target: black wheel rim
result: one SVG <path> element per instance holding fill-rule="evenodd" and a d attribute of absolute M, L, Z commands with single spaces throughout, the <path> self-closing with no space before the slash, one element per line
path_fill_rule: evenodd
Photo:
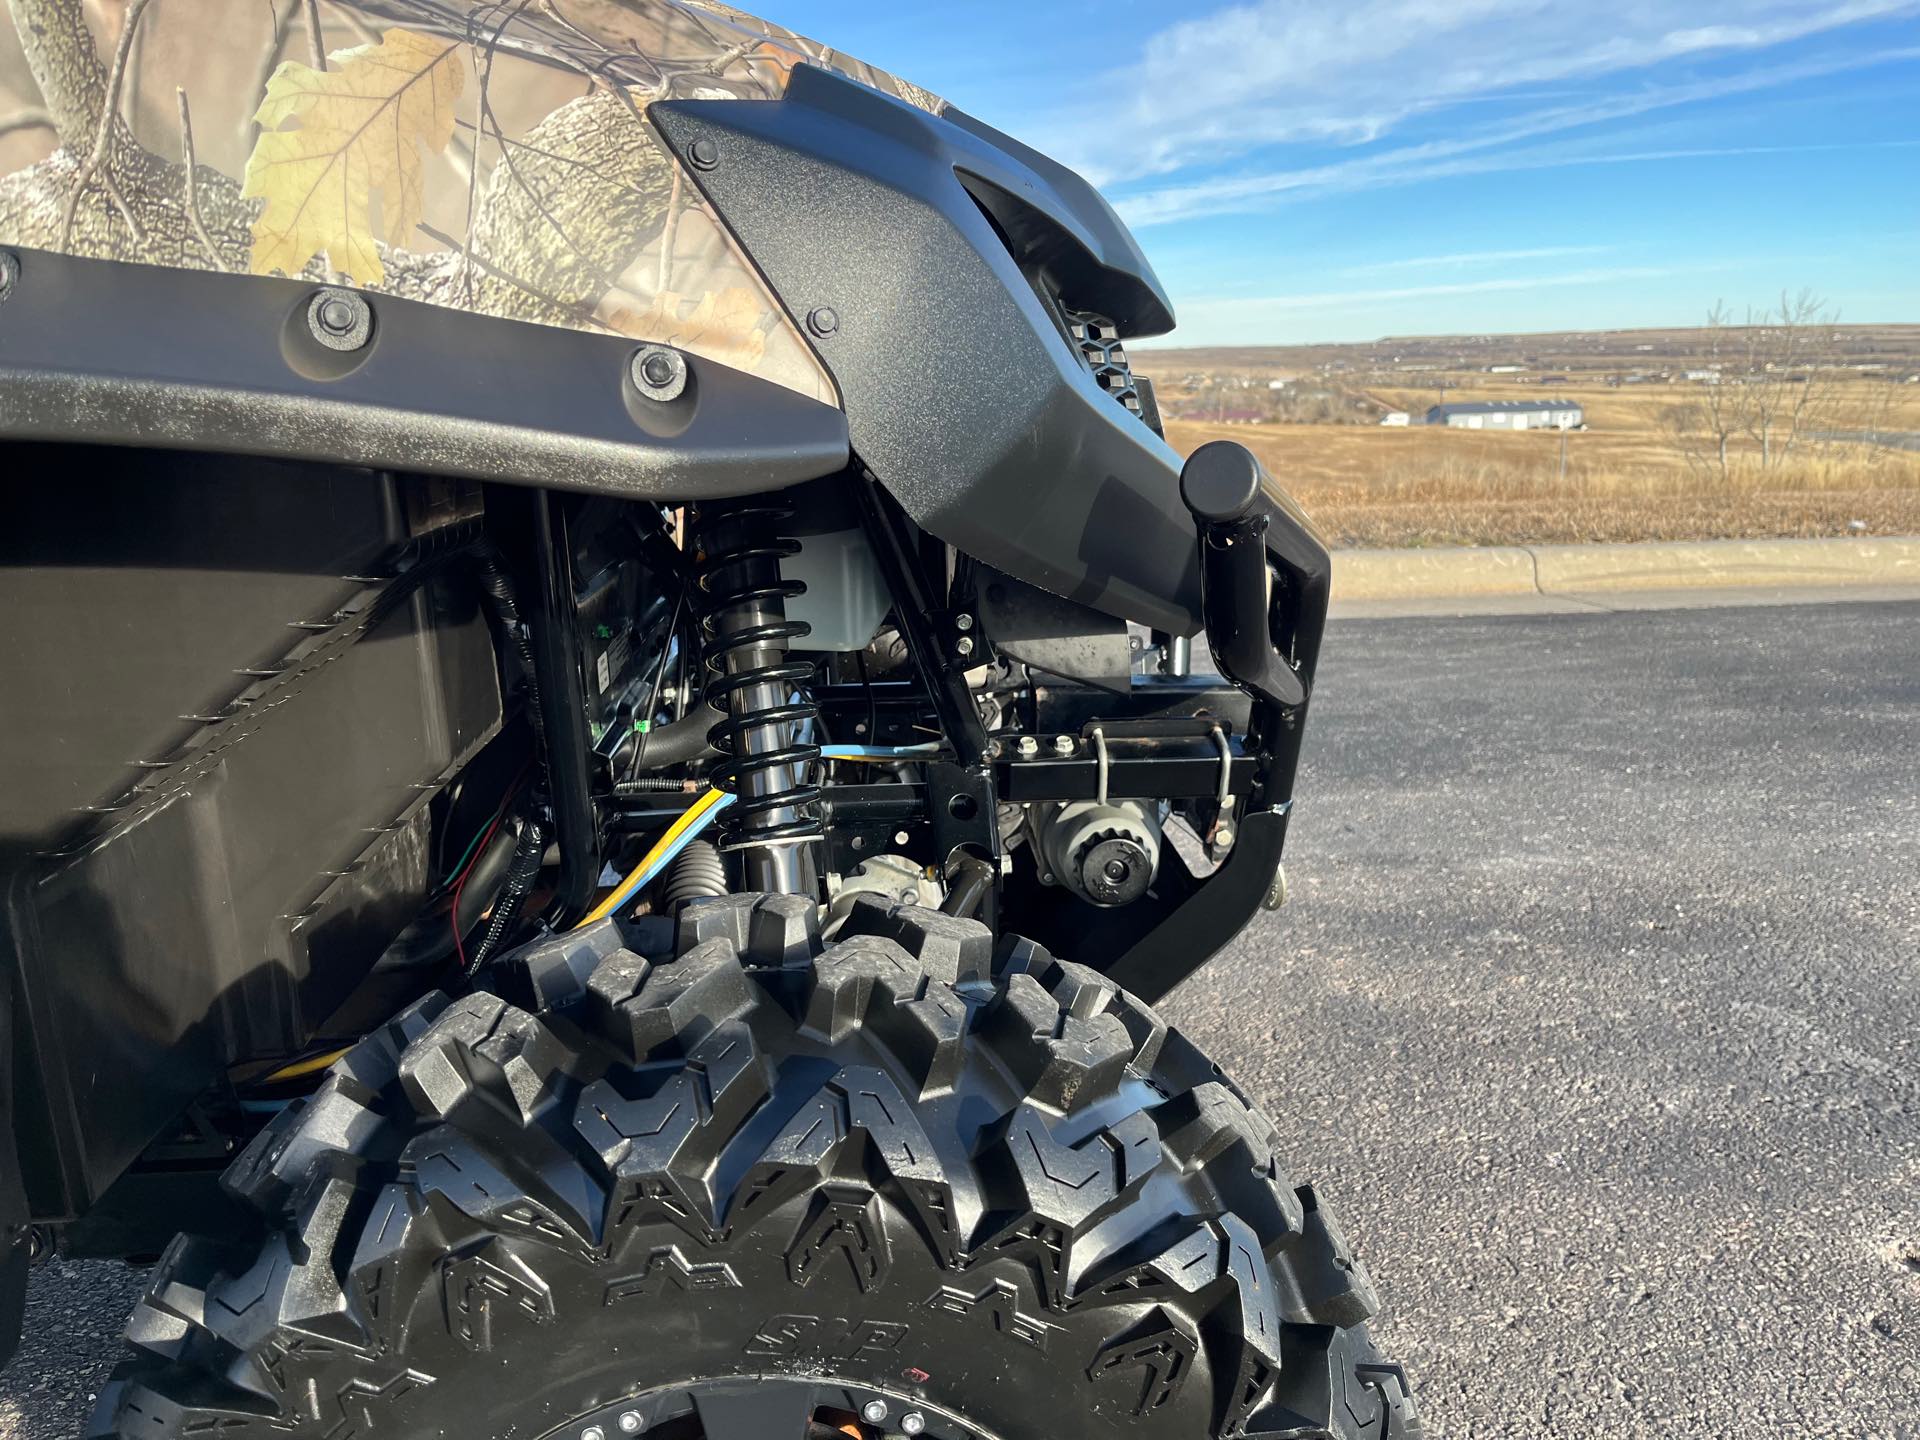
<path fill-rule="evenodd" d="M 855 1423 L 869 1440 L 999 1440 L 998 1436 L 956 1414 L 910 1394 L 836 1381 L 786 1377 L 736 1377 L 661 1388 L 628 1396 L 546 1431 L 541 1440 L 830 1440 L 846 1440 L 841 1422 Z"/>

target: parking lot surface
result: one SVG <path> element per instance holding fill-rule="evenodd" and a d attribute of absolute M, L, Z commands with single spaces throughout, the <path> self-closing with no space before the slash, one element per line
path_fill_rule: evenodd
<path fill-rule="evenodd" d="M 1379 1337 L 1412 1371 L 1434 1429 L 1446 1437 L 1920 1436 L 1920 604 L 1889 604 L 1341 624 L 1328 637 L 1289 852 L 1295 901 L 1201 972 L 1165 1008 L 1216 1049 L 1294 1137 L 1300 1175 L 1322 1180 L 1387 1299 Z"/>

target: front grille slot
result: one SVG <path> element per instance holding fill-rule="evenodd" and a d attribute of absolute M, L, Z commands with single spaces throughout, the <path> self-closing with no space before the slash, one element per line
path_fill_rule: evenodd
<path fill-rule="evenodd" d="M 1062 308 L 1070 338 L 1101 388 L 1156 432 L 1161 434 L 1161 424 L 1150 381 L 1133 374 L 1117 328 L 1111 321 L 1095 313 Z"/>

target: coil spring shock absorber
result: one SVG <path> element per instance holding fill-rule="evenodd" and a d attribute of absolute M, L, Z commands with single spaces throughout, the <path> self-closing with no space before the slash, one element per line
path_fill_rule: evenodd
<path fill-rule="evenodd" d="M 785 602 L 806 592 L 804 583 L 781 578 L 780 561 L 800 552 L 800 542 L 779 534 L 792 512 L 779 502 L 758 501 L 708 510 L 700 519 L 698 583 L 706 604 L 702 624 L 710 680 L 707 699 L 724 717 L 709 734 L 721 757 L 713 783 L 737 798 L 726 819 L 721 849 L 743 852 L 748 889 L 813 895 L 818 881 L 811 846 L 825 834 L 816 809 L 821 791 L 810 777 L 821 752 L 812 735 L 819 713 L 810 691 L 816 666 L 790 656 L 789 643 L 812 633 L 808 623 L 786 619 Z"/>

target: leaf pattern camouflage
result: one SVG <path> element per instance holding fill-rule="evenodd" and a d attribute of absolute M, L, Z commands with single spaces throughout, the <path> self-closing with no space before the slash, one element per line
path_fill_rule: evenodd
<path fill-rule="evenodd" d="M 920 89 L 730 6 L 698 0 L 0 0 L 0 243 L 179 268 L 299 275 L 498 316 L 672 344 L 833 403 L 833 386 L 804 341 L 659 141 L 644 113 L 656 99 L 779 99 L 796 64 L 825 65 L 936 113 L 943 102 Z"/>

